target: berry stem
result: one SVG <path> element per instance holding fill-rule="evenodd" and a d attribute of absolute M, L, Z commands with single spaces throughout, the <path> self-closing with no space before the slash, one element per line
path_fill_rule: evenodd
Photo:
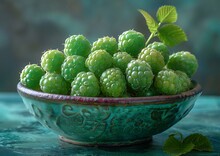
<path fill-rule="evenodd" d="M 145 46 L 147 46 L 152 38 L 156 37 L 158 32 L 158 30 L 158 29 L 162 23 L 160 23 L 162 22 L 158 23 L 157 30 L 157 31 L 156 31 L 152 33 L 151 34 L 145 44 Z"/>
<path fill-rule="evenodd" d="M 154 36 L 155 38 L 155 33 L 151 33 L 151 34 L 145 44 L 146 47 L 150 41 Z"/>

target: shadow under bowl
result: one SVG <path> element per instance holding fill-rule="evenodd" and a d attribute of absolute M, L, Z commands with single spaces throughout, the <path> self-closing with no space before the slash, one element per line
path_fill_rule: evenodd
<path fill-rule="evenodd" d="M 96 146 L 118 146 L 136 144 L 144 142 L 149 142 L 153 136 L 166 130 L 187 115 L 193 107 L 196 100 L 201 94 L 202 92 L 201 86 L 196 82 L 192 80 L 193 88 L 190 90 L 177 95 L 162 96 L 140 97 L 119 98 L 99 97 L 85 97 L 50 94 L 32 90 L 25 87 L 19 82 L 17 86 L 17 90 L 29 112 L 35 116 L 35 117 L 42 125 L 58 134 L 63 141 L 79 145 Z"/>

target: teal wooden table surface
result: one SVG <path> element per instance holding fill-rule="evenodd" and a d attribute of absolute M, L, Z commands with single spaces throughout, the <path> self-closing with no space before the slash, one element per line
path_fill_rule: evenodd
<path fill-rule="evenodd" d="M 167 155 L 163 152 L 162 147 L 163 143 L 170 133 L 178 131 L 182 133 L 186 136 L 192 133 L 200 133 L 208 137 L 211 141 L 214 147 L 214 152 L 209 153 L 205 152 L 192 152 L 186 155 L 220 156 L 220 97 L 208 96 L 200 96 L 191 112 L 183 119 L 171 128 L 160 134 L 154 136 L 153 140 L 150 144 L 146 144 L 123 147 L 86 147 L 73 145 L 60 141 L 57 135 L 40 125 L 34 117 L 29 114 L 18 94 L 14 93 L 1 93 L 0 96 L 0 156 L 21 155 L 40 155 L 44 156 L 53 155 L 57 156 L 62 155 L 144 155 L 163 156 Z"/>

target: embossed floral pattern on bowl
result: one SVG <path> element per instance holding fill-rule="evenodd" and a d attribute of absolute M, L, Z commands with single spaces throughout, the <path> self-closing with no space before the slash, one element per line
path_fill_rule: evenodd
<path fill-rule="evenodd" d="M 200 85 L 193 80 L 194 87 L 189 91 L 177 95 L 167 96 L 138 97 L 120 98 L 83 97 L 49 94 L 36 91 L 26 88 L 18 82 L 17 89 L 25 105 L 31 114 L 33 114 L 42 125 L 58 134 L 63 141 L 83 145 L 97 145 L 114 146 L 134 144 L 149 141 L 153 135 L 155 135 L 164 131 L 176 123 L 188 114 L 193 107 L 196 100 L 201 94 L 202 90 Z"/>

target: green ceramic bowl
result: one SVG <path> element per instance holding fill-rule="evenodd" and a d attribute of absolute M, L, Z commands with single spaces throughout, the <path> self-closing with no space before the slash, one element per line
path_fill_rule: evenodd
<path fill-rule="evenodd" d="M 153 135 L 160 133 L 164 131 L 176 123 L 188 114 L 193 107 L 196 100 L 200 95 L 202 91 L 200 85 L 193 81 L 194 88 L 189 91 L 177 95 L 167 96 L 138 97 L 122 98 L 82 97 L 51 94 L 35 91 L 24 87 L 22 84 L 18 83 L 17 88 L 18 92 L 22 98 L 24 103 L 28 109 L 42 125 L 58 134 L 61 140 L 75 144 L 97 146 L 115 146 L 135 144 L 150 141 Z"/>

